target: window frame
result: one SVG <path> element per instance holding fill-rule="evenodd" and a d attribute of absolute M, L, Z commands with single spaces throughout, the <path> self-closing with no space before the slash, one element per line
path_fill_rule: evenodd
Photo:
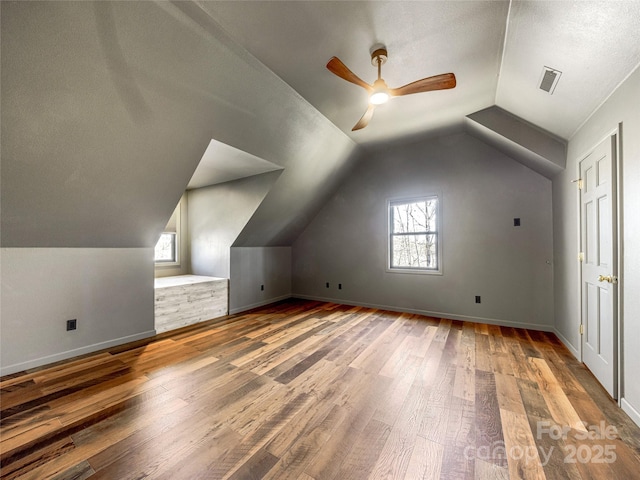
<path fill-rule="evenodd" d="M 173 236 L 173 248 L 174 258 L 169 260 L 159 260 L 155 258 L 155 247 L 154 250 L 154 262 L 156 266 L 175 266 L 180 265 L 179 258 L 179 237 L 177 232 L 162 232 L 161 235 L 169 235 Z M 161 241 L 159 237 L 158 242 Z"/>
<path fill-rule="evenodd" d="M 443 275 L 443 246 L 442 223 L 442 195 L 439 191 L 417 196 L 390 198 L 386 201 L 387 232 L 386 273 L 392 273 L 430 275 Z M 393 267 L 392 257 L 393 251 L 393 238 L 398 235 L 393 231 L 393 207 L 397 205 L 401 205 L 436 199 L 436 222 L 435 231 L 431 232 L 417 232 L 412 234 L 419 235 L 436 235 L 436 248 L 437 268 L 401 267 Z"/>
<path fill-rule="evenodd" d="M 175 232 L 171 231 L 164 231 L 160 234 L 170 234 L 174 236 L 174 260 L 169 261 L 167 260 L 155 260 L 155 245 L 154 248 L 154 268 L 171 267 L 181 267 L 181 239 L 182 225 L 181 221 L 183 200 L 181 199 L 176 207 L 172 216 L 175 214 Z M 160 239 L 159 236 L 156 246 Z M 168 223 L 165 229 L 169 227 Z"/>

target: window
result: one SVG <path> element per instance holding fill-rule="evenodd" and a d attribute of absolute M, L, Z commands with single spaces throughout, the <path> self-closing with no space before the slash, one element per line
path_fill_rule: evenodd
<path fill-rule="evenodd" d="M 155 262 L 156 266 L 170 266 L 174 267 L 180 264 L 179 252 L 181 223 L 180 214 L 182 201 L 181 199 L 169 220 L 155 247 Z"/>
<path fill-rule="evenodd" d="M 388 270 L 412 273 L 441 273 L 440 217 L 439 200 L 438 195 L 418 198 L 388 201 L 389 223 L 389 249 Z"/>
<path fill-rule="evenodd" d="M 177 249 L 176 232 L 165 232 L 161 234 L 160 238 L 155 247 L 155 263 L 177 263 Z"/>

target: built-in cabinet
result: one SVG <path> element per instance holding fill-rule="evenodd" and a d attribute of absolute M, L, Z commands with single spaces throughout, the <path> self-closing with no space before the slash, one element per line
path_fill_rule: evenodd
<path fill-rule="evenodd" d="M 182 275 L 170 277 L 155 278 L 155 331 L 160 333 L 219 317 L 228 314 L 228 279 L 224 278 L 194 275 Z"/>

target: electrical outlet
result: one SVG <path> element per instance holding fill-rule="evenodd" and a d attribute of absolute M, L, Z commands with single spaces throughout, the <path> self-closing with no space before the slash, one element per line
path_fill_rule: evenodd
<path fill-rule="evenodd" d="M 330 286 L 329 282 L 326 282 L 326 288 L 330 288 Z"/>
<path fill-rule="evenodd" d="M 77 319 L 71 319 L 66 321 L 66 330 L 69 331 L 76 330 L 77 328 Z"/>
<path fill-rule="evenodd" d="M 338 285 L 338 289 L 341 290 L 342 289 L 342 285 L 340 282 Z"/>
<path fill-rule="evenodd" d="M 481 296 L 475 296 L 475 303 L 480 304 L 481 302 Z"/>
<path fill-rule="evenodd" d="M 519 227 L 521 224 L 521 219 L 519 218 L 514 218 L 514 225 L 515 227 Z"/>
<path fill-rule="evenodd" d="M 261 291 L 264 291 L 264 285 L 262 284 L 260 288 Z"/>

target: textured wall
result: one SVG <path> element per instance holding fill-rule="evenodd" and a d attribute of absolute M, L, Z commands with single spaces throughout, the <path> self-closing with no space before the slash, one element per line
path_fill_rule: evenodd
<path fill-rule="evenodd" d="M 339 180 L 356 145 L 290 87 L 236 43 L 197 4 L 189 2 L 86 2 L 1 2 L 1 195 L 2 208 L 0 241 L 6 257 L 25 264 L 24 269 L 38 274 L 38 288 L 26 289 L 18 295 L 13 288 L 20 265 L 2 274 L 3 324 L 3 365 L 52 358 L 153 329 L 153 255 L 130 259 L 129 248 L 152 249 L 212 138 L 287 168 L 288 172 L 245 233 L 248 243 L 291 242 Z M 81 334 L 62 340 L 47 334 L 51 321 L 57 326 L 59 302 L 85 314 Z M 47 258 L 52 247 L 77 260 L 61 265 Z M 109 262 L 102 264 L 106 254 L 122 271 L 114 285 Z M 108 322 L 115 308 L 127 326 Z M 24 340 L 19 324 L 37 335 Z M 24 347 L 26 341 L 36 342 L 33 353 Z M 86 285 L 97 286 L 84 296 L 73 291 L 86 292 Z M 35 271 L 35 258 L 42 258 L 44 263 Z M 37 305 L 40 310 L 36 315 L 27 314 Z M 117 307 L 119 293 L 126 300 Z M 245 218 L 230 245 L 249 218 Z M 42 252 L 19 249 L 44 248 Z"/>
<path fill-rule="evenodd" d="M 640 425 L 640 384 L 637 373 L 640 369 L 640 301 L 640 251 L 635 247 L 640 244 L 640 153 L 640 108 L 640 68 L 636 70 L 591 117 L 569 142 L 566 171 L 553 178 L 555 263 L 556 267 L 555 282 L 556 299 L 555 310 L 556 328 L 575 354 L 579 355 L 581 338 L 578 332 L 580 321 L 580 297 L 579 264 L 576 257 L 580 243 L 578 228 L 579 223 L 578 196 L 575 186 L 571 181 L 578 177 L 578 166 L 581 159 L 593 148 L 622 124 L 621 140 L 622 144 L 621 159 L 622 183 L 620 190 L 622 233 L 622 270 L 619 275 L 622 300 L 620 307 L 622 314 L 622 389 L 623 407 Z"/>
<path fill-rule="evenodd" d="M 100 249 L 22 248 L 18 249 L 2 249 L 2 296 L 0 322 L 1 338 L 0 353 L 1 374 L 6 374 L 149 336 L 154 334 L 153 289 L 153 248 L 125 249 Z M 66 332 L 66 322 L 70 319 L 77 319 L 77 330 Z"/>
<path fill-rule="evenodd" d="M 362 158 L 354 172 L 293 245 L 293 294 L 307 297 L 333 299 L 350 303 L 382 306 L 394 309 L 429 312 L 456 318 L 482 319 L 493 322 L 551 329 L 553 324 L 551 182 L 467 134 L 455 135 L 381 150 Z M 417 196 L 431 193 L 441 194 L 443 217 L 443 275 L 425 275 L 386 272 L 387 244 L 387 199 Z M 514 227 L 512 220 L 521 218 L 521 227 Z M 480 295 L 483 303 L 475 304 L 475 295 Z M 336 289 L 339 282 L 344 288 Z"/>
<path fill-rule="evenodd" d="M 287 172 L 244 232 L 245 244 L 291 243 L 347 167 L 355 144 L 284 82 L 228 37 L 218 24 L 196 4 L 188 2 L 2 2 L 2 223 L 1 240 L 4 247 L 153 247 L 212 138 L 286 168 Z"/>
<path fill-rule="evenodd" d="M 189 236 L 191 248 L 191 270 L 194 274 L 230 278 L 231 246 L 282 172 L 276 171 L 194 190 L 188 191 L 189 209 Z"/>
<path fill-rule="evenodd" d="M 231 314 L 286 298 L 291 297 L 291 247 L 233 247 L 231 251 L 231 271 L 229 309 Z"/>

